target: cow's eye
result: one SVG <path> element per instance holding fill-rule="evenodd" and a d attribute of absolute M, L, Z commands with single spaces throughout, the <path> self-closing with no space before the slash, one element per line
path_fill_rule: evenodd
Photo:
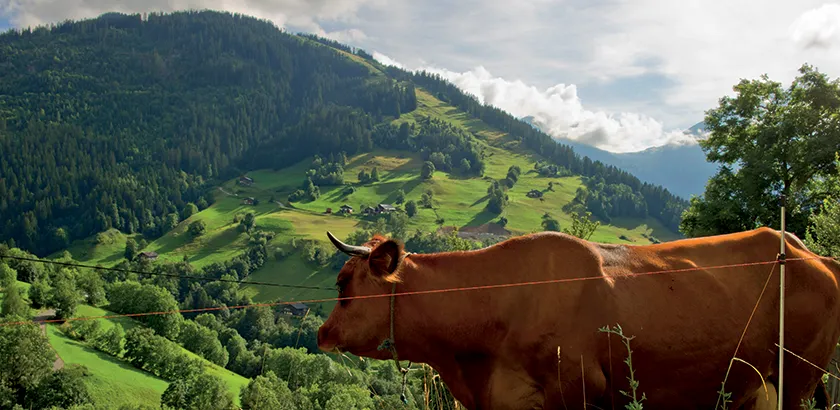
<path fill-rule="evenodd" d="M 336 283 L 336 289 L 338 293 L 339 298 L 341 298 L 345 297 L 345 294 L 344 294 L 346 286 L 346 282 Z M 340 300 L 339 303 L 342 306 L 346 306 L 349 302 L 349 300 Z"/>

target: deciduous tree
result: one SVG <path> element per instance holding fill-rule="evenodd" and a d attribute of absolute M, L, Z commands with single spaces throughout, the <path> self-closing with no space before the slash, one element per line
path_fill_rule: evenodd
<path fill-rule="evenodd" d="M 600 225 L 600 221 L 594 221 L 590 220 L 591 212 L 587 212 L 582 216 L 577 213 L 571 213 L 572 220 L 572 224 L 570 227 L 562 229 L 564 233 L 586 240 L 588 240 Z"/>
<path fill-rule="evenodd" d="M 825 190 L 830 193 L 823 201 L 820 205 L 819 209 L 812 213 L 809 219 L 811 224 L 808 228 L 806 235 L 805 242 L 810 249 L 819 254 L 825 256 L 840 257 L 840 155 L 836 154 L 836 158 L 835 162 L 838 174 L 830 178 L 825 181 Z"/>
<path fill-rule="evenodd" d="M 421 177 L 424 179 L 430 179 L 432 178 L 435 171 L 435 165 L 430 161 L 425 161 L 422 166 L 421 171 Z"/>
<path fill-rule="evenodd" d="M 771 80 L 766 74 L 755 80 L 742 80 L 733 87 L 736 95 L 722 97 L 717 107 L 706 112 L 705 123 L 711 133 L 709 138 L 700 142 L 708 160 L 722 165 L 719 171 L 708 183 L 704 195 L 692 198 L 690 207 L 684 214 L 680 229 L 688 236 L 699 236 L 745 230 L 761 226 L 778 227 L 780 222 L 779 199 L 782 194 L 787 198 L 787 229 L 804 237 L 809 215 L 809 209 L 818 205 L 826 194 L 814 188 L 814 182 L 837 172 L 832 165 L 834 153 L 840 150 L 840 81 L 832 80 L 806 63 L 799 70 L 799 74 L 788 88 L 779 83 Z"/>

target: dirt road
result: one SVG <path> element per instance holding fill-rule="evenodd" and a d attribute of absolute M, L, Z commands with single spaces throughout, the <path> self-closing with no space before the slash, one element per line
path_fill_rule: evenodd
<path fill-rule="evenodd" d="M 46 309 L 39 311 L 37 315 L 32 318 L 35 323 L 40 322 L 39 326 L 44 335 L 46 336 L 46 325 L 43 321 L 51 319 L 55 317 L 55 309 Z M 53 370 L 58 370 L 64 367 L 64 362 L 56 352 L 56 359 L 53 365 Z"/>

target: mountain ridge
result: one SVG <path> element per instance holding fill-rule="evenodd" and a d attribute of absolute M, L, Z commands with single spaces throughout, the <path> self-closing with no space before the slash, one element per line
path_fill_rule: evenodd
<path fill-rule="evenodd" d="M 438 169 L 458 168 L 464 158 L 470 165 L 469 175 L 480 176 L 483 160 L 469 134 L 455 132 L 443 140 L 431 136 L 402 135 L 388 121 L 416 108 L 415 85 L 425 87 L 435 97 L 509 135 L 512 144 L 520 144 L 559 166 L 559 171 L 604 180 L 603 188 L 593 178 L 586 194 L 576 200 L 608 224 L 611 217 L 650 215 L 675 230 L 684 201 L 617 169 L 583 161 L 570 147 L 554 143 L 547 135 L 516 127 L 517 120 L 504 112 L 481 106 L 439 77 L 381 66 L 367 53 L 328 40 L 284 33 L 268 22 L 242 15 L 209 11 L 146 15 L 110 13 L 101 18 L 62 23 L 34 29 L 11 30 L 1 35 L 0 106 L 4 111 L 1 132 L 13 138 L 0 138 L 0 146 L 6 154 L 0 164 L 0 213 L 11 216 L 0 228 L 0 240 L 44 255 L 66 247 L 69 243 L 115 227 L 127 233 L 142 232 L 153 240 L 190 215 L 189 204 L 201 210 L 212 204 L 215 184 L 249 170 L 289 163 L 314 155 L 364 152 L 382 144 L 418 152 L 437 163 Z"/>
<path fill-rule="evenodd" d="M 686 199 L 703 194 L 706 182 L 717 172 L 717 165 L 706 160 L 705 154 L 699 144 L 666 145 L 650 147 L 640 151 L 623 153 L 615 153 L 600 149 L 582 142 L 563 138 L 554 138 L 559 142 L 572 146 L 576 152 L 589 157 L 593 160 L 598 161 L 621 168 L 644 180 L 664 187 L 674 194 Z M 683 131 L 697 139 L 703 138 L 705 125 L 702 121 Z M 531 115 L 519 119 L 532 126 L 539 129 L 538 125 L 534 123 Z"/>

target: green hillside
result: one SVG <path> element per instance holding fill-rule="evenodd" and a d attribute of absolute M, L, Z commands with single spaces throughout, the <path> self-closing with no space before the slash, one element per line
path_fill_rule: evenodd
<path fill-rule="evenodd" d="M 85 382 L 92 397 L 96 403 L 104 408 L 118 408 L 123 405 L 147 405 L 159 407 L 161 395 L 169 385 L 169 382 L 88 346 L 82 342 L 71 339 L 59 331 L 57 325 L 49 324 L 46 329 L 50 343 L 65 365 L 74 364 L 84 365 L 89 370 L 89 377 L 85 378 Z"/>
<path fill-rule="evenodd" d="M 375 206 L 380 203 L 394 204 L 397 190 L 404 190 L 406 201 L 419 201 L 426 190 L 434 191 L 434 208 L 419 208 L 417 215 L 409 219 L 408 230 L 434 231 L 440 228 L 439 217 L 444 220 L 443 226 L 472 227 L 498 222 L 500 216 L 509 221 L 505 227 L 513 235 L 541 231 L 542 214 L 548 213 L 564 227 L 571 224 L 571 216 L 562 210 L 583 186 L 580 176 L 544 177 L 533 170 L 535 162 L 541 158 L 520 147 L 504 133 L 476 120 L 469 119 L 465 113 L 442 102 L 421 89 L 417 89 L 418 109 L 393 120 L 393 124 L 412 123 L 423 117 L 432 117 L 451 123 L 479 136 L 476 140 L 487 156 L 484 177 L 466 178 L 456 174 L 438 171 L 430 181 L 422 180 L 420 173 L 423 160 L 420 154 L 395 150 L 379 150 L 350 157 L 344 171 L 344 183 L 356 187 L 353 193 L 345 194 L 346 185 L 323 186 L 317 200 L 289 203 L 287 196 L 298 189 L 312 161 L 310 157 L 285 168 L 256 170 L 246 173 L 255 182 L 250 186 L 239 185 L 237 177 L 222 183 L 214 192 L 214 204 L 183 221 L 172 230 L 147 245 L 143 250 L 157 252 L 162 261 L 179 262 L 186 256 L 194 268 L 199 269 L 213 263 L 227 260 L 248 249 L 248 234 L 238 230 L 234 217 L 250 212 L 255 214 L 257 227 L 277 235 L 270 243 L 285 247 L 293 237 L 326 242 L 327 229 L 342 238 L 372 223 L 372 217 L 325 214 L 327 207 L 336 211 L 346 203 L 358 212 L 364 206 Z M 598 242 L 644 244 L 654 238 L 664 242 L 680 237 L 653 218 L 625 217 L 600 224 L 590 239 Z M 320 266 L 312 267 L 295 254 L 282 261 L 270 261 L 252 274 L 247 280 L 330 287 L 336 271 Z M 74 243 L 68 250 L 74 259 L 88 263 L 114 266 L 123 260 L 126 236 L 113 229 L 103 234 Z M 507 191 L 511 199 L 502 215 L 494 215 L 486 210 L 488 179 L 503 179 L 511 165 L 518 165 L 524 171 L 515 186 Z M 249 285 L 246 292 L 257 301 L 318 299 L 332 296 L 331 291 L 273 288 Z M 380 182 L 360 183 L 358 176 L 360 170 L 370 171 L 375 167 L 380 175 Z M 190 223 L 201 220 L 206 226 L 206 232 L 194 240 L 187 232 Z M 531 190 L 543 191 L 543 201 L 525 195 Z M 257 198 L 258 205 L 243 204 L 245 198 Z M 553 182 L 553 191 L 547 191 L 549 181 Z"/>
<path fill-rule="evenodd" d="M 346 237 L 352 232 L 373 223 L 372 217 L 325 214 L 327 208 L 337 211 L 343 204 L 349 204 L 358 212 L 363 205 L 372 206 L 381 203 L 393 203 L 398 189 L 404 190 L 406 201 L 419 201 L 426 190 L 434 191 L 434 209 L 419 208 L 417 215 L 409 219 L 408 230 L 436 231 L 439 227 L 438 218 L 444 218 L 443 226 L 472 227 L 497 222 L 500 216 L 507 218 L 506 228 L 514 235 L 542 230 L 542 215 L 548 213 L 564 226 L 571 224 L 571 217 L 561 209 L 573 199 L 581 185 L 580 177 L 543 177 L 532 171 L 536 156 L 497 146 L 505 143 L 504 134 L 478 122 L 472 126 L 460 125 L 469 131 L 479 130 L 490 138 L 481 141 L 486 153 L 493 153 L 486 162 L 485 178 L 466 178 L 444 172 L 436 172 L 434 178 L 425 182 L 420 176 L 422 158 L 416 154 L 390 150 L 378 150 L 348 158 L 344 181 L 357 187 L 351 195 L 344 194 L 345 186 L 324 187 L 317 200 L 289 203 L 287 198 L 300 184 L 311 162 L 307 159 L 280 170 L 263 169 L 247 173 L 255 181 L 252 186 L 237 185 L 238 178 L 222 183 L 216 192 L 213 205 L 181 222 L 176 228 L 148 244 L 143 250 L 157 252 L 162 261 L 179 262 L 186 256 L 194 268 L 199 269 L 212 263 L 227 260 L 247 249 L 248 235 L 237 228 L 234 217 L 250 212 L 255 213 L 256 227 L 277 234 L 271 243 L 278 246 L 288 245 L 291 238 L 312 239 L 326 243 L 325 231 L 329 230 L 340 237 Z M 295 254 L 283 261 L 271 261 L 250 276 L 248 280 L 329 287 L 336 271 L 322 267 L 310 267 Z M 650 243 L 650 237 L 666 241 L 679 237 L 652 218 L 617 218 L 610 223 L 599 226 L 590 240 L 611 243 Z M 106 236 L 107 242 L 99 244 L 92 238 L 77 243 L 68 250 L 76 260 L 112 266 L 122 261 L 126 236 L 110 230 Z M 503 179 L 512 164 L 525 170 L 515 186 L 508 191 L 511 201 L 503 214 L 495 215 L 486 210 L 488 178 Z M 332 292 L 248 286 L 248 293 L 257 301 L 275 300 L 300 300 L 330 297 Z M 463 114 L 426 94 L 422 98 L 437 105 L 428 111 L 455 124 Z M 375 167 L 380 172 L 380 182 L 361 184 L 358 179 L 359 170 L 371 171 Z M 203 221 L 206 226 L 206 232 L 195 240 L 190 237 L 187 226 L 195 221 Z M 544 201 L 525 196 L 531 190 L 544 191 Z M 255 206 L 242 203 L 245 198 L 255 198 L 260 202 Z M 398 121 L 413 121 L 412 114 L 406 114 Z M 548 181 L 554 182 L 553 191 L 547 191 Z"/>
<path fill-rule="evenodd" d="M 56 325 L 49 325 L 51 341 L 54 347 L 56 342 L 77 346 L 77 351 L 67 350 L 76 363 L 84 364 L 90 368 L 99 366 L 98 360 L 118 363 L 123 370 L 132 370 L 136 373 L 140 373 L 144 376 L 164 383 L 160 393 L 167 387 L 169 383 L 160 378 L 138 369 L 96 350 L 68 338 L 55 329 Z M 234 399 L 235 404 L 239 405 L 239 393 L 242 387 L 248 383 L 248 379 L 210 362 L 191 352 L 179 346 L 179 350 L 189 357 L 201 360 L 206 367 L 208 373 L 221 378 L 226 384 Z M 123 317 L 100 319 L 100 330 L 105 333 L 118 323 L 125 330 L 142 325 L 130 318 Z M 90 316 L 115 316 L 115 313 L 104 309 L 86 305 L 79 305 L 75 315 L 79 317 Z M 107 397 L 108 387 L 95 386 L 98 380 L 94 380 L 89 383 L 94 389 L 102 390 L 103 398 Z M 110 383 L 115 383 L 121 379 L 112 377 Z M 59 351 L 59 354 L 66 363 L 67 359 Z M 79 351 L 79 349 L 91 353 L 87 355 Z M 125 376 L 137 378 L 135 374 Z M 143 396 L 139 393 L 131 397 Z M 99 357 L 94 359 L 91 354 Z M 108 374 L 104 372 L 100 376 Z M 159 401 L 159 395 L 155 398 Z M 145 385 L 139 381 L 141 386 Z"/>
<path fill-rule="evenodd" d="M 51 343 L 69 363 L 85 364 L 94 375 L 85 381 L 98 405 L 147 402 L 167 385 L 157 374 L 186 390 L 183 401 L 213 393 L 194 379 L 179 377 L 197 355 L 173 344 L 188 330 L 192 351 L 208 359 L 208 373 L 217 376 L 239 404 L 239 392 L 266 369 L 278 373 L 298 400 L 325 409 L 327 390 L 338 397 L 359 397 L 358 408 L 371 408 L 368 389 L 376 385 L 382 400 L 399 400 L 396 376 L 371 367 L 328 361 L 316 350 L 315 335 L 332 303 L 313 303 L 306 317 L 295 316 L 279 307 L 224 308 L 266 301 L 299 301 L 335 297 L 334 277 L 343 260 L 327 240 L 326 231 L 356 242 L 377 231 L 404 240 L 412 250 L 425 252 L 477 248 L 517 234 L 572 227 L 572 217 L 590 212 L 600 224 L 589 239 L 602 242 L 644 244 L 675 239 L 684 200 L 623 171 L 586 158 L 504 112 L 484 106 L 438 77 L 383 67 L 365 52 L 312 36 L 287 34 L 269 23 L 241 15 L 204 11 L 141 15 L 106 14 L 99 18 L 0 34 L 0 200 L 0 245 L 0 251 L 134 271 L 110 271 L 13 261 L 7 263 L 48 308 L 101 297 L 100 305 L 123 314 L 196 309 L 206 313 L 169 313 L 136 319 L 99 320 L 105 332 L 116 323 L 167 352 L 152 360 L 178 363 L 143 363 L 146 373 L 47 326 Z M 383 215 L 364 215 L 365 208 L 393 204 L 397 210 Z M 316 287 L 312 289 L 230 283 L 243 280 Z M 105 311 L 80 304 L 75 315 L 102 315 Z M 294 370 L 309 375 L 305 382 L 286 379 Z M 417 378 L 411 392 L 418 404 L 422 382 Z M 353 207 L 352 215 L 340 214 L 343 204 Z M 239 183 L 246 175 L 253 184 Z"/>
<path fill-rule="evenodd" d="M 98 408 L 118 408 L 124 405 L 143 405 L 159 407 L 161 395 L 171 383 L 144 370 L 139 369 L 120 359 L 96 349 L 86 342 L 71 338 L 59 329 L 61 325 L 54 323 L 47 323 L 44 328 L 50 344 L 58 356 L 60 367 L 75 364 L 86 366 L 87 375 L 83 380 Z M 239 395 L 241 388 L 248 384 L 248 379 L 210 362 L 179 346 L 179 350 L 184 354 L 203 362 L 209 374 L 220 377 L 227 386 L 236 405 L 240 405 Z M 142 325 L 130 318 L 119 317 L 115 318 L 97 319 L 100 332 L 107 332 L 117 324 L 126 330 Z M 78 305 L 75 315 L 79 317 L 92 316 L 114 316 L 114 312 L 87 305 Z M 17 282 L 20 289 L 28 293 L 31 285 L 25 282 Z M 0 305 L 4 298 L 4 292 L 0 292 Z M 67 322 L 75 325 L 82 322 Z"/>
<path fill-rule="evenodd" d="M 123 405 L 145 405 L 159 407 L 161 395 L 170 383 L 95 349 L 82 342 L 69 338 L 58 329 L 59 325 L 51 323 L 42 326 L 51 346 L 58 358 L 58 367 L 76 364 L 87 367 L 87 375 L 82 379 L 98 408 L 118 408 Z M 126 326 L 135 325 L 131 319 L 105 319 L 101 321 L 102 329 L 108 329 L 116 323 Z M 83 305 L 78 308 L 78 315 L 97 315 L 106 314 L 104 310 Z M 26 295 L 32 286 L 28 283 L 18 282 L 18 286 Z M 0 305 L 4 298 L 5 292 L 0 292 Z"/>

